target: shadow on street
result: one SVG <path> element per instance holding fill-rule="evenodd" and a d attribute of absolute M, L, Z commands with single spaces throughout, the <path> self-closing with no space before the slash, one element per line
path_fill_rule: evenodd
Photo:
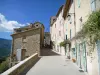
<path fill-rule="evenodd" d="M 53 56 L 60 55 L 52 51 L 52 49 L 48 48 L 45 48 L 41 49 L 41 56 Z"/>
<path fill-rule="evenodd" d="M 42 50 L 41 48 L 41 54 L 40 52 L 41 56 L 56 56 L 60 55 L 56 53 L 51 50 L 52 49 L 47 48 L 43 48 Z M 26 74 L 38 61 L 42 58 L 40 57 L 34 62 L 33 63 L 33 64 L 29 66 L 21 73 L 18 75 L 26 75 Z"/>

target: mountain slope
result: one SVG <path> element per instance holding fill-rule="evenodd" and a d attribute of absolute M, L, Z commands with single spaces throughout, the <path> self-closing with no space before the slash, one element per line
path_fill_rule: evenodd
<path fill-rule="evenodd" d="M 0 58 L 6 56 L 8 56 L 10 54 L 11 50 L 11 40 L 4 39 L 0 38 Z"/>

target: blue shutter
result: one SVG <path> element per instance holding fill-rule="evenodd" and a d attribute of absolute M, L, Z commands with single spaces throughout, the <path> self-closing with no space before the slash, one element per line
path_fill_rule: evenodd
<path fill-rule="evenodd" d="M 96 10 L 95 0 L 91 0 L 91 10 L 94 11 Z"/>

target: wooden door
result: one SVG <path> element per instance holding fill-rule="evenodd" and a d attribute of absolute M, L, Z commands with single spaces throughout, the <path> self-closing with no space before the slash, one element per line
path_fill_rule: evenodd
<path fill-rule="evenodd" d="M 22 54 L 21 60 L 24 60 L 25 59 L 26 49 L 22 49 L 22 51 L 21 56 Z"/>

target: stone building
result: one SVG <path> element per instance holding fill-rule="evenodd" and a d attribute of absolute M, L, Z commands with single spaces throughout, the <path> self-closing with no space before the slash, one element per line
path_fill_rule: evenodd
<path fill-rule="evenodd" d="M 11 61 L 13 64 L 11 65 L 15 65 L 14 64 L 19 62 L 23 60 L 28 57 L 37 52 L 40 56 L 40 50 L 44 44 L 44 25 L 43 24 L 39 22 L 35 22 L 34 24 L 31 23 L 30 25 L 20 28 L 18 28 L 14 29 L 14 33 L 11 35 L 13 40 L 12 41 L 12 53 L 11 57 L 12 55 Z"/>
<path fill-rule="evenodd" d="M 44 46 L 50 46 L 50 33 L 49 32 L 45 32 L 44 37 L 45 37 L 44 40 Z"/>

